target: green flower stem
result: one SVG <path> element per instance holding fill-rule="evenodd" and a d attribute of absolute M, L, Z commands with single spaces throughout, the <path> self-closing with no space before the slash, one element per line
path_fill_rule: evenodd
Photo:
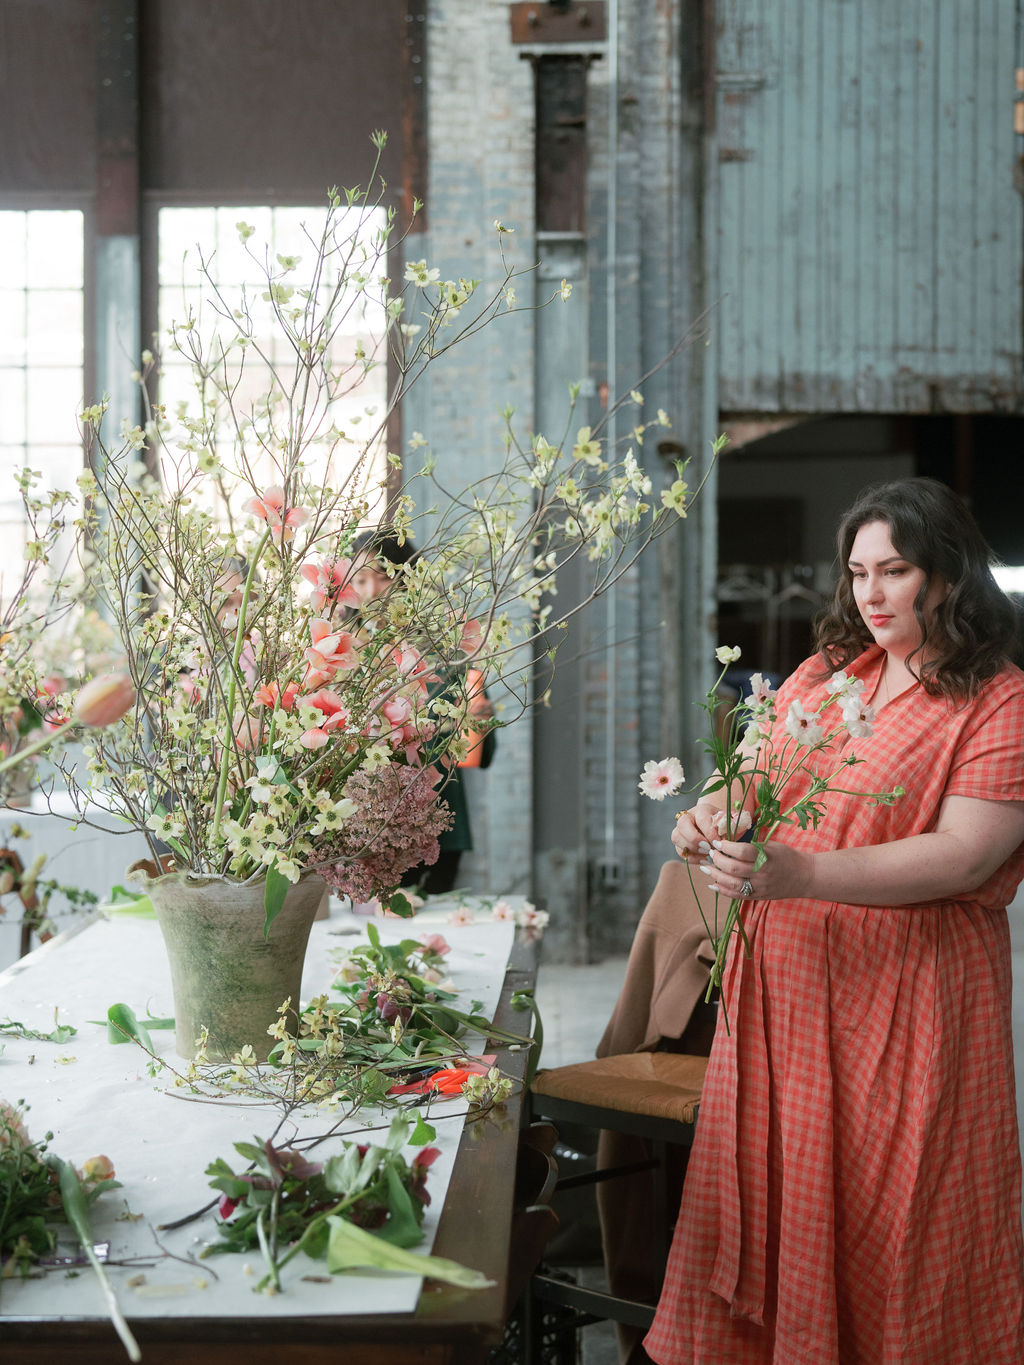
<path fill-rule="evenodd" d="M 264 1216 L 265 1210 L 261 1209 L 258 1214 L 256 1225 L 257 1234 L 260 1246 L 264 1259 L 269 1268 L 268 1275 L 262 1280 L 256 1288 L 260 1289 L 269 1281 L 275 1291 L 279 1292 L 281 1287 L 280 1283 L 279 1266 L 276 1259 L 276 1238 L 273 1250 L 267 1238 Z M 276 1225 L 277 1201 L 276 1194 L 272 1211 L 272 1223 Z"/>
<path fill-rule="evenodd" d="M 257 1230 L 264 1256 L 270 1269 L 255 1287 L 255 1292 L 262 1292 L 270 1283 L 276 1291 L 280 1289 L 280 1273 L 299 1252 L 315 1230 L 331 1216 L 341 1213 L 360 1198 L 364 1191 L 360 1191 L 344 1198 L 331 1207 L 314 1216 L 306 1226 L 301 1235 L 281 1258 L 277 1259 L 276 1252 L 272 1254 L 262 1225 L 262 1210 L 257 1225 Z"/>
<path fill-rule="evenodd" d="M 87 1203 L 76 1171 L 70 1163 L 57 1158 L 49 1158 L 58 1171 L 60 1192 L 65 1215 L 73 1228 L 88 1260 L 99 1280 L 111 1321 L 131 1361 L 138 1362 L 142 1359 L 140 1348 L 121 1312 L 105 1270 L 95 1253 Z"/>
<path fill-rule="evenodd" d="M 245 629 L 249 602 L 257 568 L 264 548 L 272 533 L 269 525 L 252 556 L 243 591 L 242 601 L 239 607 L 235 638 L 231 661 L 226 704 L 225 731 L 210 847 L 217 848 L 222 812 L 226 796 L 230 759 L 233 747 L 233 730 L 232 725 L 237 684 L 238 667 L 245 641 Z"/>

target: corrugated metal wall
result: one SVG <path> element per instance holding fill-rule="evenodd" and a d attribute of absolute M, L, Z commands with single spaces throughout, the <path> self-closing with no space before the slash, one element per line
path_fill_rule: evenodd
<path fill-rule="evenodd" d="M 1013 109 L 1017 38 L 1014 0 L 717 0 L 714 62 L 717 159 L 719 407 L 726 411 L 1002 411 L 1024 409 L 1021 362 L 1022 215 L 1015 175 Z"/>

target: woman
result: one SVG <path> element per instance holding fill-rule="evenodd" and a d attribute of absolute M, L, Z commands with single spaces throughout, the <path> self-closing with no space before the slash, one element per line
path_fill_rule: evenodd
<path fill-rule="evenodd" d="M 731 1032 L 719 1021 L 668 1271 L 647 1349 L 654 1361 L 798 1365 L 1019 1365 L 1024 1359 L 1024 1255 L 1021 1231 L 1021 1178 L 1012 1061 L 1008 905 L 1024 872 L 1024 674 L 1009 661 L 1016 618 L 988 569 L 990 553 L 969 513 L 951 491 L 930 479 L 910 479 L 867 490 L 839 527 L 840 581 L 832 607 L 817 628 L 819 649 L 781 688 L 776 709 L 782 727 L 790 701 L 818 704 L 835 669 L 860 678 L 877 717 L 870 738 L 845 741 L 841 756 L 858 755 L 849 785 L 868 792 L 903 786 L 907 794 L 890 807 L 832 793 L 817 829 L 779 826 L 758 869 L 751 845 L 718 838 L 713 819 L 725 793 L 710 794 L 680 816 L 672 837 L 679 855 L 705 855 L 710 885 L 726 897 L 742 896 L 750 956 L 733 944 L 724 984 Z M 787 804 L 809 785 L 801 773 L 787 791 Z"/>

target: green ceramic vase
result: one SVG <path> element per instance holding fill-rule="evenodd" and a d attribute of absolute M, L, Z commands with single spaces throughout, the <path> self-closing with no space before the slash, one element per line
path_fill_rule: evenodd
<path fill-rule="evenodd" d="M 310 929 L 326 886 L 321 878 L 312 874 L 289 888 L 283 907 L 264 938 L 264 883 L 244 884 L 170 873 L 142 882 L 154 905 L 170 963 L 174 999 L 176 1052 L 183 1058 L 194 1058 L 202 1026 L 208 1030 L 207 1055 L 211 1060 L 229 1060 L 248 1043 L 259 1061 L 265 1061 L 274 1043 L 267 1030 L 277 1022 L 279 1006 L 291 998 L 289 1029 L 295 1026 L 305 956 Z"/>

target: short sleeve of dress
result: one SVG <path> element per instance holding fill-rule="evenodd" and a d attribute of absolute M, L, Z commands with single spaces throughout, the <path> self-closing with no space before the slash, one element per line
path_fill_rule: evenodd
<path fill-rule="evenodd" d="M 975 703 L 977 718 L 966 727 L 953 755 L 944 794 L 1000 801 L 1024 800 L 1024 675 L 1015 669 L 1000 674 L 985 690 Z"/>

